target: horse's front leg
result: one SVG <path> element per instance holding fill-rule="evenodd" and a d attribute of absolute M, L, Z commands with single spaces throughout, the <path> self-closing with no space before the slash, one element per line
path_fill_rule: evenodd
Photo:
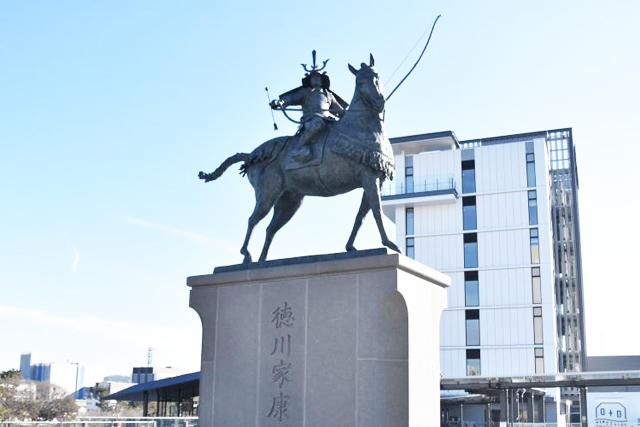
<path fill-rule="evenodd" d="M 294 192 L 290 191 L 284 193 L 275 204 L 273 217 L 266 231 L 266 237 L 262 252 L 259 259 L 260 262 L 265 261 L 272 241 L 275 235 L 295 214 L 301 205 L 304 196 Z"/>
<path fill-rule="evenodd" d="M 248 247 L 252 232 L 255 227 L 268 213 L 271 209 L 272 205 L 265 201 L 263 196 L 262 198 L 260 194 L 256 194 L 256 204 L 253 212 L 248 221 L 248 225 L 246 234 L 244 242 L 240 252 L 244 257 L 243 262 L 244 264 L 252 262 L 252 257 L 248 249 Z"/>
<path fill-rule="evenodd" d="M 346 251 L 355 251 L 357 250 L 354 246 L 355 239 L 358 232 L 362 225 L 363 221 L 370 209 L 370 206 L 365 193 L 363 194 L 361 202 L 354 224 L 352 231 L 346 246 Z"/>
<path fill-rule="evenodd" d="M 366 198 L 374 217 L 381 239 L 383 245 L 397 252 L 402 253 L 398 246 L 389 239 L 384 228 L 382 217 L 381 201 L 380 196 L 380 189 L 379 178 L 374 176 L 368 176 L 369 179 L 365 178 L 363 183 L 364 195 Z"/>

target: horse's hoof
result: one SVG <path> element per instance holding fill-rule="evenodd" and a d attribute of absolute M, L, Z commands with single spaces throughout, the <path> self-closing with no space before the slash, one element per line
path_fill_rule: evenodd
<path fill-rule="evenodd" d="M 400 248 L 395 244 L 393 242 L 389 241 L 389 242 L 383 243 L 383 245 L 394 251 L 398 252 L 398 253 L 402 254 L 402 252 Z"/>

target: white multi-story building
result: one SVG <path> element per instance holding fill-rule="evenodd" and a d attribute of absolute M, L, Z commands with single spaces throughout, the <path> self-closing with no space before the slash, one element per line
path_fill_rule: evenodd
<path fill-rule="evenodd" d="M 26 353 L 21 355 L 20 368 L 24 380 L 43 381 L 47 381 L 60 387 L 70 394 L 74 394 L 74 398 L 83 398 L 84 394 L 83 390 L 87 387 L 91 387 L 103 379 L 101 368 L 84 366 L 78 363 L 62 362 L 39 363 L 31 353 Z"/>
<path fill-rule="evenodd" d="M 585 362 L 584 326 L 577 196 L 578 180 L 571 128 L 458 142 L 452 131 L 391 139 L 396 161 L 396 180 L 384 186 L 382 200 L 384 213 L 396 223 L 397 241 L 409 256 L 452 277 L 452 285 L 448 292 L 448 306 L 443 315 L 441 326 L 441 371 L 444 378 L 457 378 L 469 376 L 506 377 L 583 370 Z M 564 397 L 572 399 L 572 390 L 564 390 Z"/>

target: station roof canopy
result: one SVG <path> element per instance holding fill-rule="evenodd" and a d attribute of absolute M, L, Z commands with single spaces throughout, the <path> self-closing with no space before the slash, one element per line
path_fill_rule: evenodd
<path fill-rule="evenodd" d="M 640 370 L 631 371 L 581 372 L 542 375 L 534 375 L 519 377 L 479 377 L 441 378 L 441 390 L 464 390 L 471 393 L 485 393 L 491 390 L 500 390 L 526 388 L 584 387 L 640 386 Z M 130 401 L 145 401 L 145 394 L 151 402 L 160 396 L 164 399 L 177 400 L 182 396 L 197 396 L 199 392 L 200 372 L 196 372 L 179 376 L 146 383 L 138 384 L 107 396 L 106 399 Z"/>
<path fill-rule="evenodd" d="M 546 375 L 533 375 L 521 377 L 479 377 L 445 378 L 441 379 L 441 390 L 465 390 L 469 392 L 483 392 L 487 390 L 497 390 L 525 388 L 584 387 L 601 387 L 634 386 L 640 385 L 640 370 L 628 371 L 586 372 L 561 373 Z"/>
<path fill-rule="evenodd" d="M 148 397 L 148 400 L 155 400 L 159 395 L 166 399 L 177 400 L 181 397 L 188 396 L 197 396 L 199 392 L 200 372 L 196 372 L 170 378 L 144 383 L 138 384 L 107 396 L 106 399 L 112 400 L 135 401 L 145 401 L 145 393 Z"/>

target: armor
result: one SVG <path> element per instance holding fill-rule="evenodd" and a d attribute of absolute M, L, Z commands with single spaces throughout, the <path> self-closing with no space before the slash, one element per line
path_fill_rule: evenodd
<path fill-rule="evenodd" d="M 297 105 L 301 107 L 303 113 L 299 130 L 299 139 L 292 152 L 292 156 L 296 161 L 305 162 L 311 159 L 311 151 L 308 144 L 316 135 L 324 130 L 327 121 L 336 121 L 341 117 L 348 104 L 329 89 L 330 80 L 326 72 L 321 73 L 328 60 L 324 61 L 323 67 L 319 69 L 315 62 L 316 56 L 313 50 L 313 65 L 310 70 L 303 64 L 306 73 L 301 86 L 285 93 L 281 94 L 278 100 L 273 100 L 270 104 L 273 109 L 284 108 L 290 105 Z"/>

